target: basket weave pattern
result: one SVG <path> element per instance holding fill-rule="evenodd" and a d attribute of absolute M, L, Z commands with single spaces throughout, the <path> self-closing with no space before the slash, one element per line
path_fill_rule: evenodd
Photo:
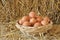
<path fill-rule="evenodd" d="M 17 23 L 16 22 L 16 26 L 19 30 L 20 28 L 20 30 L 23 34 L 26 33 L 25 36 L 26 34 L 33 35 L 37 33 L 44 33 L 48 30 L 52 28 L 52 21 L 51 23 L 45 26 L 36 27 L 32 27 L 20 25 Z"/>

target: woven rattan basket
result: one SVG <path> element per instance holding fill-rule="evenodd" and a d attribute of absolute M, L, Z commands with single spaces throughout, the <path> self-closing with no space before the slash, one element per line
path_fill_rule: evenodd
<path fill-rule="evenodd" d="M 52 22 L 50 22 L 50 24 L 44 26 L 36 27 L 32 27 L 20 25 L 17 21 L 16 26 L 19 30 L 20 28 L 20 30 L 24 35 L 29 34 L 34 34 L 39 33 L 43 33 L 52 28 Z"/>

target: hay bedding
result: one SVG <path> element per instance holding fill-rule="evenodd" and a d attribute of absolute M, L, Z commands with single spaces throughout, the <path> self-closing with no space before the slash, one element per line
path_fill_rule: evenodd
<path fill-rule="evenodd" d="M 25 15 L 29 15 L 27 14 L 31 11 L 35 11 L 35 12 L 39 14 L 37 15 L 48 16 L 53 20 L 51 21 L 55 22 L 53 23 L 60 24 L 60 9 L 59 4 L 60 6 L 60 1 L 58 0 L 11 0 L 13 1 L 9 0 L 0 0 L 0 22 L 8 22 L 16 20 L 20 18 Z"/>
<path fill-rule="evenodd" d="M 2 29 L 1 29 L 2 30 L 0 35 L 0 40 L 60 40 L 60 25 L 53 25 L 53 28 L 44 34 L 40 36 L 39 35 L 35 35 L 35 38 L 32 37 L 27 37 L 25 36 L 20 32 L 20 30 L 17 29 L 15 26 L 15 22 L 5 23 L 3 25 L 0 25 Z M 4 33 L 2 34 L 2 33 Z M 3 25 L 4 25 L 4 26 Z M 7 26 L 8 26 L 8 27 Z M 2 27 L 3 27 L 3 28 Z M 5 27 L 5 28 L 4 27 Z M 7 28 L 6 27 L 7 27 Z M 10 31 L 9 31 L 10 30 Z"/>

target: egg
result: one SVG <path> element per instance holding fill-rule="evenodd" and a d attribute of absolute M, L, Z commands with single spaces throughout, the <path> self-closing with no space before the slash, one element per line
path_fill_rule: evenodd
<path fill-rule="evenodd" d="M 49 23 L 49 22 L 44 20 L 40 22 L 42 23 L 40 24 L 44 25 L 48 25 Z"/>
<path fill-rule="evenodd" d="M 22 20 L 23 22 L 31 20 L 30 19 L 30 17 L 29 16 L 26 16 L 22 17 Z"/>
<path fill-rule="evenodd" d="M 31 24 L 27 21 L 26 21 L 22 24 L 25 26 L 31 26 Z"/>
<path fill-rule="evenodd" d="M 44 19 L 40 16 L 36 16 L 38 17 L 36 18 L 38 22 L 40 22 Z"/>
<path fill-rule="evenodd" d="M 18 23 L 21 25 L 23 24 L 23 21 L 21 20 L 20 19 Z"/>
<path fill-rule="evenodd" d="M 40 27 L 42 24 L 38 22 L 34 24 L 34 27 Z"/>
<path fill-rule="evenodd" d="M 35 11 L 34 13 L 33 11 L 29 13 L 29 16 L 33 18 L 37 17 L 36 16 Z"/>
<path fill-rule="evenodd" d="M 31 17 L 30 22 L 32 25 L 38 21 L 34 18 L 32 18 Z"/>
<path fill-rule="evenodd" d="M 44 20 L 49 22 L 50 21 L 49 17 L 45 16 L 47 17 L 44 17 L 43 21 Z"/>

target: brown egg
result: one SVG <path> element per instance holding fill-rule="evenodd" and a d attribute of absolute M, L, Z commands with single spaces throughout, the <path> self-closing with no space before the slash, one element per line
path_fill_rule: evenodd
<path fill-rule="evenodd" d="M 38 22 L 34 24 L 34 27 L 40 27 L 42 24 Z"/>
<path fill-rule="evenodd" d="M 23 22 L 31 20 L 30 19 L 30 17 L 28 16 L 24 16 L 22 19 Z"/>
<path fill-rule="evenodd" d="M 34 18 L 32 18 L 31 17 L 30 22 L 32 25 L 36 23 L 38 21 Z"/>
<path fill-rule="evenodd" d="M 50 21 L 49 17 L 45 16 L 47 17 L 44 17 L 43 21 L 44 20 L 49 22 Z"/>
<path fill-rule="evenodd" d="M 19 24 L 22 25 L 23 23 L 23 21 L 21 20 L 19 20 Z"/>
<path fill-rule="evenodd" d="M 42 23 L 40 24 L 44 25 L 48 25 L 49 23 L 49 22 L 44 20 L 40 22 Z"/>
<path fill-rule="evenodd" d="M 40 16 L 36 16 L 38 17 L 36 18 L 38 22 L 40 22 L 44 19 Z"/>
<path fill-rule="evenodd" d="M 26 21 L 22 24 L 25 26 L 31 26 L 31 24 L 27 21 Z"/>
<path fill-rule="evenodd" d="M 29 13 L 29 16 L 33 18 L 37 17 L 36 16 L 35 11 L 34 13 L 33 11 Z"/>

